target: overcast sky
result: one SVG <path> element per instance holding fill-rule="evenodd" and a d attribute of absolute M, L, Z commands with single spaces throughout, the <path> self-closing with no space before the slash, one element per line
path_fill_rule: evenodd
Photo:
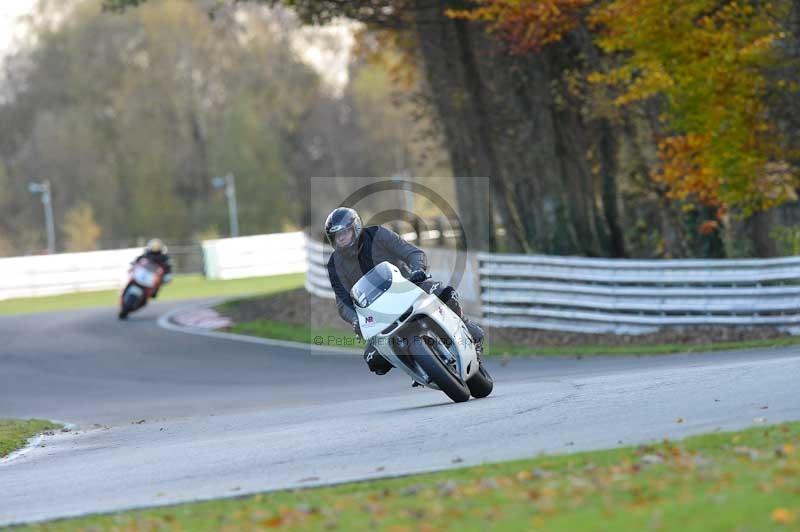
<path fill-rule="evenodd" d="M 5 56 L 13 38 L 15 31 L 18 30 L 18 17 L 30 13 L 37 0 L 0 0 L 0 56 Z"/>

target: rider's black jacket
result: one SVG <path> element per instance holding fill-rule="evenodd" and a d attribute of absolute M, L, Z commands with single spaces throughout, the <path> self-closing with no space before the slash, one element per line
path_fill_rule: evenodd
<path fill-rule="evenodd" d="M 357 316 L 350 294 L 351 288 L 362 276 L 376 265 L 384 261 L 392 263 L 405 273 L 416 270 L 427 270 L 428 264 L 424 251 L 402 239 L 397 233 L 381 226 L 370 226 L 364 228 L 359 238 L 357 254 L 349 256 L 338 251 L 333 252 L 327 264 L 329 279 L 336 296 L 337 307 L 341 318 L 351 323 Z"/>
<path fill-rule="evenodd" d="M 165 275 L 171 273 L 172 269 L 171 259 L 170 259 L 169 255 L 162 253 L 155 253 L 147 252 L 137 257 L 134 262 L 135 262 L 142 258 L 146 258 L 156 263 L 163 268 Z"/>

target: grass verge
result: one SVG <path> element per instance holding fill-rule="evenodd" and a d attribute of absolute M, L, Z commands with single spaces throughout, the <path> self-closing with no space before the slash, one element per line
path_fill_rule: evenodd
<path fill-rule="evenodd" d="M 786 347 L 800 344 L 800 337 L 783 337 L 777 338 L 703 344 L 664 344 L 650 345 L 646 344 L 617 346 L 595 345 L 544 347 L 500 345 L 489 342 L 485 347 L 485 357 L 523 356 L 546 356 L 577 357 L 607 355 L 622 355 L 629 356 L 675 354 L 738 350 L 745 349 Z M 363 350 L 363 344 L 359 343 L 353 335 L 345 331 L 331 328 L 319 328 L 311 329 L 307 326 L 287 323 L 271 320 L 257 320 L 233 325 L 232 331 L 241 334 L 329 346 L 352 347 Z M 226 306 L 236 304 L 232 302 L 216 307 L 224 315 Z"/>
<path fill-rule="evenodd" d="M 274 339 L 279 339 L 325 346 L 349 347 L 363 351 L 364 345 L 352 334 L 333 328 L 316 328 L 312 330 L 308 326 L 292 324 L 271 320 L 259 320 L 235 325 L 231 328 L 231 332 L 248 335 Z"/>
<path fill-rule="evenodd" d="M 21 448 L 25 445 L 28 439 L 45 431 L 57 429 L 61 428 L 61 425 L 44 420 L 32 419 L 28 420 L 6 419 L 0 419 L 0 459 Z"/>
<path fill-rule="evenodd" d="M 678 530 L 682 532 L 718 530 L 798 530 L 800 515 L 800 422 L 729 433 L 715 433 L 649 446 L 543 457 L 394 479 L 354 483 L 332 487 L 287 491 L 47 523 L 34 529 L 61 530 L 89 529 L 94 530 L 253 530 L 260 529 L 327 530 L 530 530 L 564 531 L 587 530 Z"/>
<path fill-rule="evenodd" d="M 227 280 L 209 280 L 201 275 L 176 275 L 173 282 L 165 286 L 159 294 L 158 301 L 166 301 L 196 298 L 233 296 L 251 294 L 266 294 L 299 287 L 303 285 L 304 273 L 254 278 Z M 109 306 L 115 306 L 118 302 L 119 290 L 108 290 L 106 291 L 84 292 L 63 295 L 13 299 L 0 301 L 0 315 L 5 315 Z"/>

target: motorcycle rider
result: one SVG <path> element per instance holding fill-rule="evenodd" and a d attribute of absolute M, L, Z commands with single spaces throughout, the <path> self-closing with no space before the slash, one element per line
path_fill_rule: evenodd
<path fill-rule="evenodd" d="M 172 268 L 171 259 L 168 254 L 168 247 L 158 238 L 152 238 L 147 243 L 142 254 L 137 257 L 133 262 L 134 263 L 143 258 L 147 259 L 157 264 L 163 269 L 164 273 L 161 283 L 166 284 L 170 282 L 172 278 L 171 274 Z M 161 285 L 158 285 L 151 296 L 154 300 L 156 298 Z"/>
<path fill-rule="evenodd" d="M 428 292 L 433 293 L 462 319 L 475 342 L 478 355 L 482 352 L 483 331 L 480 326 L 465 317 L 454 288 L 429 279 L 426 271 L 428 266 L 425 252 L 402 239 L 397 233 L 381 226 L 370 226 L 363 228 L 361 219 L 355 209 L 340 207 L 331 212 L 327 218 L 324 227 L 327 238 L 334 250 L 327 264 L 329 279 L 335 294 L 338 311 L 342 318 L 351 324 L 356 335 L 361 338 L 360 326 L 350 292 L 354 284 L 367 272 L 380 262 L 387 261 L 408 272 L 407 278 Z M 370 370 L 377 375 L 384 375 L 395 366 L 378 353 L 369 343 L 364 350 L 364 358 Z"/>

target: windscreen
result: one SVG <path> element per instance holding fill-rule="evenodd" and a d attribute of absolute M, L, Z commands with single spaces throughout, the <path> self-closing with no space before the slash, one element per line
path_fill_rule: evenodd
<path fill-rule="evenodd" d="M 360 280 L 355 284 L 351 290 L 351 295 L 356 305 L 363 308 L 368 307 L 390 287 L 392 283 L 392 271 L 387 263 L 381 263 L 362 276 Z"/>

